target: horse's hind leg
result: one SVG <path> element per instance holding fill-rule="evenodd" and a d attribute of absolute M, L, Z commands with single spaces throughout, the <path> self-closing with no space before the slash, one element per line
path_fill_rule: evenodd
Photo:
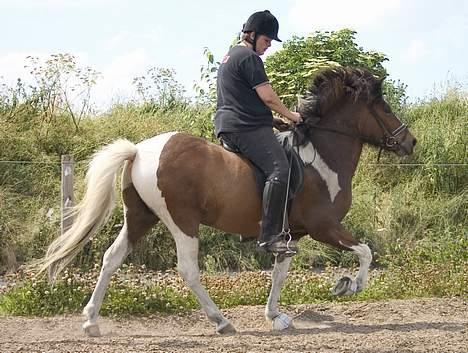
<path fill-rule="evenodd" d="M 189 287 L 196 296 L 201 306 L 205 312 L 210 322 L 214 323 L 216 326 L 216 331 L 221 334 L 228 333 L 232 333 L 236 331 L 229 321 L 224 317 L 216 305 L 209 296 L 200 281 L 200 276 L 198 262 L 198 258 L 199 242 L 197 237 L 191 237 L 182 232 L 175 224 L 169 224 L 173 222 L 166 223 L 175 240 L 177 248 L 178 267 L 178 271 Z"/>
<path fill-rule="evenodd" d="M 333 226 L 321 227 L 325 230 L 316 234 L 310 234 L 312 238 L 331 245 L 340 249 L 354 252 L 358 257 L 360 265 L 359 270 L 355 278 L 353 279 L 347 276 L 342 277 L 337 283 L 332 292 L 335 295 L 341 296 L 354 294 L 363 290 L 367 284 L 368 272 L 372 259 L 372 255 L 368 246 L 364 243 L 360 243 L 353 238 L 352 234 L 343 228 L 341 224 L 333 224 Z"/>
<path fill-rule="evenodd" d="M 96 286 L 88 303 L 83 310 L 83 314 L 86 318 L 86 322 L 83 324 L 83 328 L 86 334 L 90 336 L 100 336 L 99 327 L 97 323 L 98 315 L 104 296 L 107 287 L 112 275 L 122 263 L 131 250 L 131 247 L 128 240 L 128 235 L 127 224 L 124 225 L 117 238 L 105 253 L 101 270 Z"/>
<path fill-rule="evenodd" d="M 101 270 L 96 286 L 90 299 L 83 311 L 87 321 L 82 325 L 85 333 L 91 336 L 99 336 L 100 334 L 97 322 L 99 310 L 100 310 L 107 286 L 113 274 L 121 265 L 126 257 L 131 251 L 133 246 L 138 239 L 145 235 L 148 230 L 157 223 L 158 219 L 143 202 L 137 193 L 133 185 L 129 184 L 129 178 L 125 184 L 125 181 L 128 174 L 125 168 L 123 176 L 123 187 L 125 187 L 122 193 L 124 204 L 125 222 L 118 236 L 114 242 L 105 253 Z"/>

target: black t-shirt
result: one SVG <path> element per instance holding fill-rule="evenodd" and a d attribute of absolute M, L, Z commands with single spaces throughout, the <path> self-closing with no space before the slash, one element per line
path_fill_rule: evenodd
<path fill-rule="evenodd" d="M 255 88 L 263 84 L 268 83 L 268 78 L 266 74 L 262 60 L 253 50 L 247 47 L 238 45 L 232 48 L 224 58 L 218 70 L 217 85 L 217 111 L 215 115 L 215 130 L 217 137 L 222 132 L 238 132 L 251 130 L 263 126 L 272 126 L 273 117 L 270 109 L 265 105 L 256 92 Z"/>

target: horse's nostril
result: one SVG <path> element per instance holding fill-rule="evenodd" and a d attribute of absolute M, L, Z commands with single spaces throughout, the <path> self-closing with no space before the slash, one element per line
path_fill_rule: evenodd
<path fill-rule="evenodd" d="M 413 148 L 417 143 L 417 139 L 414 138 L 413 141 Z"/>

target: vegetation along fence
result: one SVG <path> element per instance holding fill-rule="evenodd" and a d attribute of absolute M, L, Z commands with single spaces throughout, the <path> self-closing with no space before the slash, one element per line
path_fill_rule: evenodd
<path fill-rule="evenodd" d="M 367 158 L 359 167 L 354 180 L 353 206 L 345 219 L 345 224 L 358 238 L 369 243 L 375 254 L 376 265 L 386 265 L 389 258 L 405 248 L 413 250 L 415 245 L 431 240 L 442 247 L 447 240 L 466 242 L 466 201 L 467 163 L 376 163 Z M 60 161 L 0 161 L 0 196 L 1 265 L 3 270 L 13 268 L 36 257 L 41 256 L 52 239 L 70 226 L 72 220 L 65 217 L 66 209 L 73 205 L 76 196 L 79 201 L 84 189 L 85 160 L 76 162 L 72 156 L 63 154 Z M 203 227 L 201 231 L 202 251 L 202 268 L 209 271 L 248 270 L 269 267 L 271 260 L 266 254 L 258 255 L 252 244 L 239 243 L 236 236 L 225 237 L 217 230 Z M 128 261 L 138 264 L 144 264 L 151 269 L 169 269 L 175 265 L 176 258 L 171 236 L 163 225 L 158 225 L 131 256 Z M 354 256 L 335 251 L 306 238 L 301 241 L 301 252 L 294 266 L 301 268 L 308 268 L 330 264 L 348 266 L 354 264 Z M 116 236 L 122 224 L 122 207 L 116 207 L 110 222 L 93 242 L 87 246 L 76 262 L 85 269 L 93 267 Z M 8 179 L 20 174 L 24 178 L 11 185 Z M 43 182 L 37 183 L 39 177 Z"/>

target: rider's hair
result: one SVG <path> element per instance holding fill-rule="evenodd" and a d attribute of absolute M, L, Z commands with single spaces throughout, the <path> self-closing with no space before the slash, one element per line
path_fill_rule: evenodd
<path fill-rule="evenodd" d="M 251 34 L 255 33 L 253 32 L 241 32 L 240 40 L 243 41 L 245 41 L 253 45 L 254 44 L 253 41 L 255 36 Z"/>

